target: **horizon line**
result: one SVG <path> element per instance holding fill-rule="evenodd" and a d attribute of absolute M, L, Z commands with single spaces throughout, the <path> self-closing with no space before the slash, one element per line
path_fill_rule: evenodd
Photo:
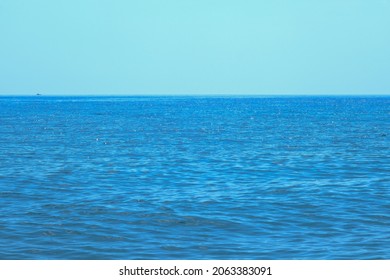
<path fill-rule="evenodd" d="M 361 97 L 385 97 L 390 96 L 390 93 L 96 93 L 49 93 L 36 92 L 32 93 L 0 93 L 0 97 L 339 97 L 354 97 L 352 96 Z"/>

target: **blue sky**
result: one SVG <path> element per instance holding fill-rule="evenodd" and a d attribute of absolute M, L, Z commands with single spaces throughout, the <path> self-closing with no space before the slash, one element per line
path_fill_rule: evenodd
<path fill-rule="evenodd" d="M 0 0 L 0 94 L 102 94 L 340 94 L 390 94 L 390 2 L 386 0 L 330 0 L 326 1 L 304 0 L 287 1 L 273 0 L 136 0 Z"/>

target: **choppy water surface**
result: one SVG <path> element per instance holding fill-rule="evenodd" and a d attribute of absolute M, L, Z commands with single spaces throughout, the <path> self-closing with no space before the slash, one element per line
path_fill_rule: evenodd
<path fill-rule="evenodd" d="M 295 98 L 231 98 L 143 97 L 113 98 L 1 97 L 0 102 L 0 259 L 390 259 L 390 98 L 303 97 Z"/>

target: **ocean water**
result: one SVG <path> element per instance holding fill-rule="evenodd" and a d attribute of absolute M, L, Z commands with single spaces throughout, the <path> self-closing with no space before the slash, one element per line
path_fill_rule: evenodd
<path fill-rule="evenodd" d="M 273 98 L 161 97 L 38 97 L 0 97 L 0 259 L 390 259 L 390 97 L 277 97 Z"/>

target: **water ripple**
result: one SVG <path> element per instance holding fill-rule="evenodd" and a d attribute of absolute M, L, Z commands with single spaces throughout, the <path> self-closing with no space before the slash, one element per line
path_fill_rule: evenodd
<path fill-rule="evenodd" d="M 113 98 L 1 97 L 0 103 L 0 259 L 390 259 L 390 169 L 389 98 L 167 98 L 150 97 Z"/>

